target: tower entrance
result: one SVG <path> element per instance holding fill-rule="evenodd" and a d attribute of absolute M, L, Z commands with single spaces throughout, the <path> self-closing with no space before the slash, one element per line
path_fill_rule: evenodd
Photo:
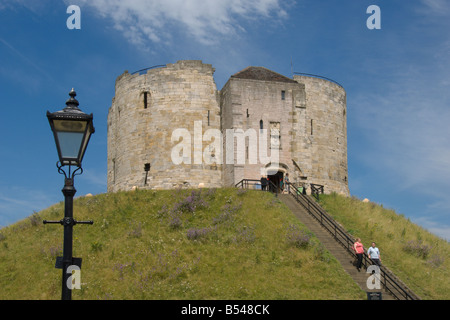
<path fill-rule="evenodd" d="M 283 180 L 284 178 L 284 174 L 282 171 L 278 171 L 274 174 L 272 174 L 267 176 L 268 180 L 272 182 L 277 188 L 280 188 Z M 271 185 L 270 184 L 269 190 L 273 192 L 277 191 L 275 190 L 273 190 L 273 186 Z"/>

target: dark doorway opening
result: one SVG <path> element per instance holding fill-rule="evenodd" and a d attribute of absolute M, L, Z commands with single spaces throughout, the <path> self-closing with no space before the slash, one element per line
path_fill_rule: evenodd
<path fill-rule="evenodd" d="M 278 172 L 272 175 L 269 175 L 267 176 L 269 181 L 273 183 L 269 185 L 269 190 L 272 192 L 277 192 L 275 191 L 273 186 L 274 184 L 277 188 L 281 188 L 282 183 L 284 175 L 283 172 L 279 171 Z"/>

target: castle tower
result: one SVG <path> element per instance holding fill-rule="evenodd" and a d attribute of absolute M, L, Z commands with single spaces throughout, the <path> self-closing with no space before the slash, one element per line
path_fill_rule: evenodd
<path fill-rule="evenodd" d="M 155 189 L 168 189 L 181 186 L 190 187 L 222 187 L 222 169 L 220 165 L 194 161 L 194 147 L 202 144 L 202 134 L 208 129 L 220 129 L 220 120 L 217 88 L 213 78 L 214 69 L 208 64 L 204 64 L 200 61 L 179 61 L 164 67 L 151 69 L 144 74 L 130 74 L 126 71 L 116 79 L 115 94 L 108 115 L 108 191 L 129 190 L 133 187 Z M 172 154 L 175 145 L 180 141 L 193 148 L 183 150 L 181 164 L 174 157 L 179 158 L 180 154 Z M 173 136 L 176 129 L 185 134 L 184 139 L 181 135 Z M 198 134 L 194 135 L 194 128 Z"/>
<path fill-rule="evenodd" d="M 258 179 L 265 174 L 276 186 L 288 174 L 289 180 L 299 186 L 313 184 L 323 185 L 325 193 L 336 192 L 349 195 L 347 165 L 346 106 L 346 93 L 342 87 L 330 81 L 306 76 L 296 76 L 292 79 L 262 67 L 249 67 L 231 76 L 220 93 L 221 101 L 222 133 L 229 129 L 246 131 L 244 153 L 245 163 L 237 161 L 237 141 L 231 142 L 235 148 L 224 148 L 224 153 L 234 152 L 234 163 L 224 163 L 223 168 L 224 186 L 231 186 L 243 179 Z M 269 143 L 265 145 L 258 145 L 258 153 L 261 148 L 267 148 L 264 153 L 269 155 L 275 150 L 273 145 L 278 145 L 278 162 L 261 162 L 259 158 L 256 164 L 250 158 L 251 152 L 250 129 L 262 134 L 267 134 Z M 225 146 L 228 138 L 224 134 Z"/>
<path fill-rule="evenodd" d="M 300 75 L 295 75 L 293 79 L 305 86 L 306 99 L 304 109 L 299 111 L 299 123 L 303 123 L 302 134 L 297 137 L 301 140 L 296 153 L 300 160 L 299 165 L 305 178 L 308 182 L 325 186 L 325 193 L 336 192 L 349 196 L 348 179 L 347 146 L 346 93 L 343 87 L 332 81 L 315 77 Z"/>
<path fill-rule="evenodd" d="M 108 115 L 108 191 L 130 190 L 134 187 L 153 189 L 169 189 L 179 187 L 221 187 L 233 186 L 243 179 L 260 179 L 264 174 L 275 184 L 288 175 L 291 182 L 299 186 L 313 184 L 323 185 L 325 193 L 336 192 L 349 196 L 347 158 L 346 93 L 342 86 L 332 81 L 305 75 L 296 75 L 292 79 L 262 67 L 249 67 L 232 75 L 221 91 L 217 91 L 213 76 L 214 70 L 210 64 L 204 64 L 200 61 L 178 61 L 177 63 L 151 69 L 142 74 L 125 72 L 117 78 L 114 97 Z"/>
<path fill-rule="evenodd" d="M 244 154 L 245 164 L 236 160 L 237 154 L 235 156 L 235 162 L 224 164 L 224 185 L 233 185 L 243 179 L 260 179 L 262 175 L 267 176 L 274 184 L 278 185 L 280 179 L 287 173 L 293 173 L 292 152 L 292 145 L 296 142 L 295 137 L 301 134 L 298 132 L 294 133 L 293 121 L 294 121 L 293 113 L 304 104 L 305 96 L 304 85 L 284 76 L 262 67 L 249 67 L 231 76 L 221 92 L 222 126 L 226 129 L 231 128 L 235 130 L 241 129 L 245 132 L 248 132 L 247 136 L 255 132 L 258 137 L 257 146 L 252 148 L 252 142 L 246 136 Z M 236 152 L 238 141 L 234 141 L 235 149 L 230 151 Z M 260 143 L 259 139 L 265 139 L 267 143 Z M 231 150 L 225 149 L 225 154 Z M 255 164 L 255 152 L 257 148 L 256 159 Z M 273 158 L 275 153 L 279 154 Z"/>

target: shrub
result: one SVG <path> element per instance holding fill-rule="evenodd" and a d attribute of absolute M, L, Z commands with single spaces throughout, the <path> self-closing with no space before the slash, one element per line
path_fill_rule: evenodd
<path fill-rule="evenodd" d="M 182 225 L 182 221 L 178 212 L 170 212 L 170 216 L 169 225 L 172 229 L 176 229 L 181 227 Z"/>
<path fill-rule="evenodd" d="M 206 202 L 203 198 L 201 192 L 201 190 L 192 190 L 191 194 L 185 198 L 175 204 L 172 210 L 174 211 L 189 212 L 193 212 L 198 208 L 207 207 L 207 203 Z"/>
<path fill-rule="evenodd" d="M 294 225 L 289 225 L 287 229 L 286 239 L 287 239 L 288 244 L 292 245 L 299 248 L 307 248 L 310 244 L 311 236 L 306 232 L 302 230 L 300 230 L 298 226 Z"/>
<path fill-rule="evenodd" d="M 438 268 L 439 266 L 443 264 L 445 259 L 442 257 L 436 254 L 435 254 L 426 262 L 429 264 L 434 268 Z"/>
<path fill-rule="evenodd" d="M 210 228 L 203 228 L 199 229 L 195 228 L 189 228 L 187 232 L 187 238 L 190 240 L 195 240 L 204 238 L 210 233 L 212 229 Z"/>
<path fill-rule="evenodd" d="M 102 251 L 103 247 L 103 244 L 98 241 L 95 241 L 91 243 L 91 249 L 93 252 L 97 252 Z"/>
<path fill-rule="evenodd" d="M 32 215 L 29 218 L 30 222 L 32 226 L 36 226 L 42 223 L 42 221 L 39 215 L 35 210 Z"/>
<path fill-rule="evenodd" d="M 138 224 L 134 226 L 130 232 L 128 234 L 129 237 L 134 238 L 140 238 L 142 235 L 142 224 L 139 222 Z"/>
<path fill-rule="evenodd" d="M 254 231 L 256 227 L 252 226 L 248 227 L 249 226 L 243 226 L 238 230 L 236 235 L 234 238 L 235 242 L 241 242 L 252 243 L 256 240 L 256 236 Z"/>
<path fill-rule="evenodd" d="M 214 218 L 212 223 L 215 225 L 220 224 L 227 221 L 231 221 L 234 219 L 234 215 L 241 209 L 242 205 L 242 203 L 238 203 L 234 205 L 228 203 L 223 206 L 222 211 L 219 215 Z"/>
<path fill-rule="evenodd" d="M 408 241 L 403 247 L 403 250 L 408 253 L 416 256 L 423 259 L 426 259 L 430 252 L 432 248 L 431 246 L 424 244 L 422 240 L 410 240 L 412 241 Z"/>

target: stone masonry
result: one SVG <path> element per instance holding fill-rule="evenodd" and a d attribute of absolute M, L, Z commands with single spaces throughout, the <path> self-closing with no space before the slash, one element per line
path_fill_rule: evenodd
<path fill-rule="evenodd" d="M 169 189 L 179 187 L 213 187 L 231 186 L 243 179 L 260 179 L 261 175 L 267 175 L 274 180 L 289 174 L 290 180 L 300 186 L 313 183 L 323 185 L 326 193 L 333 191 L 348 195 L 346 116 L 346 93 L 342 87 L 330 81 L 307 76 L 296 76 L 292 79 L 262 67 L 249 67 L 231 76 L 220 92 L 213 79 L 214 67 L 199 61 L 179 61 L 159 68 L 149 69 L 145 74 L 130 74 L 126 71 L 117 78 L 114 97 L 108 115 L 108 191 L 129 190 L 134 187 L 153 189 Z M 246 133 L 262 137 L 266 133 L 267 145 L 253 144 Z M 278 150 L 278 163 L 263 162 L 260 153 L 269 155 Z M 245 133 L 239 150 L 238 139 L 226 135 L 227 131 Z M 180 156 L 183 162 L 175 163 L 174 159 Z M 212 133 L 215 139 L 206 138 L 207 133 Z M 182 137 L 175 132 L 183 132 Z M 243 164 L 238 159 L 245 159 Z M 235 161 L 229 162 L 230 157 Z"/>

